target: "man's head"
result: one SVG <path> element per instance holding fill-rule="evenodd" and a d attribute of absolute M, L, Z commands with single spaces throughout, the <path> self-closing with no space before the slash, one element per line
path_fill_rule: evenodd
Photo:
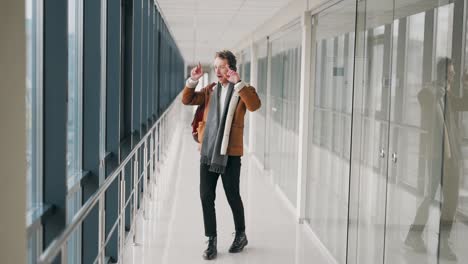
<path fill-rule="evenodd" d="M 455 75 L 455 71 L 453 63 L 451 59 L 447 57 L 438 60 L 437 67 L 437 80 L 439 83 L 448 84 L 452 84 Z"/>
<path fill-rule="evenodd" d="M 221 50 L 223 51 L 216 52 L 214 63 L 213 68 L 214 66 L 214 71 L 220 83 L 225 84 L 229 81 L 226 75 L 229 69 L 236 71 L 237 71 L 236 63 L 237 63 L 235 55 L 230 51 L 228 50 Z"/>

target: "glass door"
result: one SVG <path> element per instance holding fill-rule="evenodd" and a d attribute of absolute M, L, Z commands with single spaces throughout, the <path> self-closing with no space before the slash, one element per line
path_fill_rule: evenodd
<path fill-rule="evenodd" d="M 383 263 L 384 253 L 387 179 L 390 106 L 389 100 L 391 91 L 392 61 L 391 51 L 393 46 L 393 1 L 383 0 L 358 1 L 355 70 L 355 83 L 352 147 L 351 181 L 350 188 L 350 211 L 348 245 L 348 263 L 365 264 Z"/>
<path fill-rule="evenodd" d="M 353 110 L 349 226 L 347 263 L 465 263 L 468 259 L 464 237 L 468 234 L 466 206 L 466 166 L 468 158 L 467 116 L 468 106 L 468 82 L 466 37 L 466 16 L 467 0 L 447 1 L 397 0 L 367 0 L 358 2 Z"/>
<path fill-rule="evenodd" d="M 413 231 L 409 232 L 412 220 L 421 221 L 429 211 L 422 212 L 416 217 L 418 204 L 421 204 L 425 186 L 425 177 L 433 171 L 438 171 L 441 167 L 437 159 L 431 160 L 432 167 L 427 164 L 428 158 L 426 150 L 427 144 L 431 141 L 431 145 L 441 147 L 440 140 L 433 137 L 428 138 L 425 121 L 433 121 L 430 113 L 424 108 L 425 103 L 420 100 L 425 94 L 423 88 L 429 84 L 432 78 L 432 59 L 427 44 L 432 43 L 432 37 L 425 28 L 425 23 L 432 24 L 435 20 L 424 12 L 414 12 L 401 14 L 400 7 L 401 3 L 397 3 L 395 9 L 395 16 L 393 37 L 395 41 L 395 46 L 393 51 L 394 63 L 394 76 L 395 88 L 391 96 L 392 107 L 390 131 L 390 154 L 387 199 L 387 206 L 385 248 L 385 263 L 406 263 L 410 261 L 416 263 L 437 263 L 437 254 L 428 254 L 427 250 L 423 253 L 421 240 L 417 239 L 416 224 Z M 436 234 L 438 229 L 438 222 L 431 222 L 426 228 Z M 430 243 L 432 248 L 437 248 L 437 235 L 435 235 Z M 410 249 L 420 247 L 417 251 Z M 407 244 L 403 243 L 407 236 Z"/>
<path fill-rule="evenodd" d="M 467 1 L 432 1 L 412 0 L 410 1 L 395 1 L 394 22 L 394 40 L 395 46 L 392 52 L 394 60 L 393 80 L 395 84 L 391 96 L 390 142 L 388 179 L 385 248 L 385 263 L 467 263 L 468 257 L 466 250 L 467 219 L 461 204 L 466 199 L 462 185 L 466 172 L 462 164 L 466 164 L 466 128 L 463 117 L 468 109 L 468 95 L 465 77 L 468 76 L 463 59 L 466 48 L 464 39 L 466 19 L 465 11 Z"/>
<path fill-rule="evenodd" d="M 346 263 L 349 191 L 350 149 L 353 93 L 355 26 L 355 12 L 356 4 L 355 0 L 345 0 L 328 8 L 313 16 L 311 40 L 312 44 L 311 59 L 314 64 L 314 80 L 310 88 L 309 111 L 308 170 L 306 184 L 305 219 L 306 223 L 315 233 L 338 263 Z"/>

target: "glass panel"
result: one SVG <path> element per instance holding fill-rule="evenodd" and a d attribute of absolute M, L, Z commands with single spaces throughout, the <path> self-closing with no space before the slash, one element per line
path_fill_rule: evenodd
<path fill-rule="evenodd" d="M 40 179 L 41 175 L 38 166 L 38 151 L 40 135 L 39 126 L 41 111 L 36 111 L 40 108 L 40 92 L 41 88 L 39 80 L 38 67 L 38 60 L 40 57 L 40 29 L 39 5 L 38 1 L 27 0 L 26 3 L 26 46 L 27 50 L 26 95 L 26 127 L 27 143 L 26 147 L 27 175 L 27 210 L 33 210 L 41 202 L 40 185 Z"/>
<path fill-rule="evenodd" d="M 351 179 L 351 198 L 350 203 L 353 207 L 351 212 L 349 246 L 348 263 L 370 264 L 381 263 L 384 257 L 385 215 L 387 176 L 387 163 L 389 116 L 390 77 L 392 68 L 391 55 L 392 41 L 393 1 L 382 0 L 358 1 L 357 35 L 356 52 L 354 102 L 355 107 L 353 115 L 353 159 Z"/>
<path fill-rule="evenodd" d="M 468 259 L 464 238 L 468 232 L 466 213 L 463 209 L 464 194 L 464 166 L 466 158 L 465 143 L 466 134 L 462 117 L 468 109 L 468 91 L 464 80 L 467 75 L 463 67 L 465 63 L 460 59 L 466 50 L 461 41 L 465 17 L 463 10 L 468 1 L 457 1 L 451 4 L 447 1 L 436 1 L 426 2 L 413 0 L 411 1 L 396 1 L 395 12 L 398 30 L 394 37 L 397 48 L 393 50 L 397 68 L 395 78 L 397 84 L 392 92 L 392 112 L 390 136 L 390 154 L 396 154 L 389 167 L 387 202 L 386 246 L 385 263 L 457 263 L 466 263 Z"/>
<path fill-rule="evenodd" d="M 299 99 L 300 83 L 300 66 L 301 40 L 301 31 L 298 25 L 278 34 L 282 34 L 271 42 L 272 51 L 271 66 L 271 88 L 270 97 L 271 107 L 266 111 L 270 111 L 269 142 L 270 150 L 269 154 L 271 167 L 271 173 L 274 179 L 294 207 L 296 205 L 297 181 L 297 162 L 298 140 Z"/>
<path fill-rule="evenodd" d="M 68 111 L 67 134 L 67 178 L 69 185 L 73 185 L 73 179 L 77 177 L 81 176 L 81 129 L 82 119 L 81 112 L 82 77 L 82 31 L 82 16 L 80 7 L 82 3 L 80 0 L 68 0 L 68 40 L 69 38 L 68 47 Z"/>
<path fill-rule="evenodd" d="M 385 261 L 388 263 L 405 261 L 405 257 L 411 258 L 418 263 L 435 263 L 436 257 L 424 254 L 416 254 L 410 251 L 405 254 L 401 254 L 404 248 L 401 242 L 408 230 L 409 223 L 416 211 L 416 204 L 415 193 L 424 192 L 424 187 L 420 185 L 418 177 L 422 171 L 417 172 L 422 168 L 427 157 L 421 147 L 421 143 L 426 141 L 424 132 L 421 128 L 422 111 L 418 98 L 423 85 L 423 75 L 424 47 L 428 45 L 424 43 L 425 23 L 432 23 L 433 18 L 426 19 L 426 14 L 422 12 L 406 17 L 401 17 L 394 22 L 394 45 L 393 54 L 395 69 L 393 77 L 396 84 L 391 96 L 392 107 L 390 133 L 390 148 L 392 157 L 398 148 L 398 163 L 391 162 L 389 166 L 388 188 L 386 242 L 386 248 Z M 431 228 L 437 228 L 438 223 L 434 223 L 435 227 L 431 223 Z M 434 159 L 433 166 L 439 166 Z"/>
<path fill-rule="evenodd" d="M 242 71 L 242 76 L 241 76 L 244 82 L 248 83 L 250 82 L 250 74 L 251 56 L 250 49 L 248 48 L 243 51 L 242 52 L 242 66 L 243 64 Z"/>
<path fill-rule="evenodd" d="M 257 87 L 255 87 L 258 95 L 262 103 L 262 107 L 255 112 L 252 116 L 256 125 L 254 134 L 255 140 L 255 144 L 253 147 L 253 152 L 256 157 L 260 162 L 260 164 L 264 164 L 265 150 L 265 146 L 266 112 L 266 106 L 267 76 L 268 67 L 267 48 L 267 41 L 256 43 L 258 55 L 258 67 L 257 65 L 258 74 Z"/>
<path fill-rule="evenodd" d="M 242 64 L 241 67 L 241 78 L 244 82 L 249 83 L 250 83 L 250 69 L 251 59 L 250 48 L 246 48 L 248 49 L 243 50 L 241 54 L 242 58 L 241 59 Z M 249 120 L 251 117 L 251 113 L 247 110 L 244 120 L 244 143 L 249 149 L 251 148 L 250 143 L 250 132 L 249 134 L 250 124 Z"/>
<path fill-rule="evenodd" d="M 468 186 L 466 174 L 468 154 L 468 54 L 466 28 L 467 24 L 466 11 L 468 1 L 378 0 L 357 1 L 357 17 L 346 22 L 346 12 L 353 11 L 355 0 L 342 2 L 318 15 L 315 42 L 315 84 L 311 109 L 313 121 L 309 130 L 312 134 L 309 147 L 310 156 L 306 206 L 308 222 L 319 238 L 339 263 L 465 263 L 468 259 L 464 238 L 468 232 L 468 205 L 466 197 Z M 354 63 L 354 80 L 344 73 L 342 82 L 340 64 L 346 65 L 346 37 L 350 37 L 356 22 L 357 27 Z M 349 98 L 345 88 L 348 80 L 354 81 L 353 101 L 353 123 L 346 118 Z M 345 196 L 349 182 L 335 179 L 351 169 L 349 204 Z M 353 131 L 353 149 L 347 147 L 351 124 Z M 351 149 L 353 160 L 350 168 L 347 154 Z M 348 210 L 349 220 L 339 214 Z M 348 249 L 344 243 L 346 230 L 348 237 Z M 327 199 L 326 205 L 319 202 Z M 334 18 L 326 23 L 328 17 Z"/>
<path fill-rule="evenodd" d="M 27 183 L 26 216 L 36 215 L 35 212 L 41 208 L 42 200 L 42 182 L 41 163 L 42 157 L 41 152 L 42 146 L 42 86 L 41 82 L 42 74 L 42 67 L 41 63 L 42 59 L 42 1 L 25 0 L 26 23 L 26 113 L 26 157 Z M 38 255 L 41 253 L 41 242 L 42 226 L 38 225 L 32 233 L 27 239 L 28 243 L 28 263 L 36 263 Z"/>
<path fill-rule="evenodd" d="M 71 234 L 67 244 L 67 257 L 68 263 L 81 263 L 81 227 L 79 227 Z M 75 213 L 80 209 L 82 200 L 81 193 L 81 189 L 79 188 L 67 194 L 67 209 L 69 213 L 67 216 L 67 223 L 71 222 Z"/>
<path fill-rule="evenodd" d="M 83 28 L 83 4 L 82 0 L 68 0 L 68 97 L 67 114 L 68 118 L 67 125 L 67 184 L 68 188 L 67 201 L 67 223 L 70 223 L 74 216 L 81 206 L 81 188 L 76 188 L 82 175 L 81 164 L 82 158 L 81 154 L 82 150 L 82 76 L 83 36 L 82 32 Z M 81 227 L 73 234 L 68 241 L 67 248 L 67 255 L 68 263 L 80 263 L 80 239 Z"/>
<path fill-rule="evenodd" d="M 309 153 L 306 206 L 306 216 L 307 222 L 338 263 L 346 263 L 347 222 L 350 158 L 351 118 L 352 92 L 353 87 L 354 41 L 355 1 L 348 0 L 328 9 L 317 15 L 315 42 L 312 46 L 315 50 L 315 82 L 312 87 L 310 111 L 312 120 L 309 124 L 310 128 L 311 138 L 308 148 Z"/>
<path fill-rule="evenodd" d="M 451 46 L 453 23 L 453 10 L 454 4 L 449 4 L 436 8 L 435 7 L 436 13 L 436 22 L 437 20 L 436 27 L 436 51 L 435 58 L 451 57 L 451 53 L 452 45 Z"/>
<path fill-rule="evenodd" d="M 37 259 L 39 256 L 39 252 L 40 252 L 38 244 L 38 239 L 39 239 L 38 235 L 38 231 L 35 231 L 28 239 L 28 264 L 32 264 L 37 263 Z"/>

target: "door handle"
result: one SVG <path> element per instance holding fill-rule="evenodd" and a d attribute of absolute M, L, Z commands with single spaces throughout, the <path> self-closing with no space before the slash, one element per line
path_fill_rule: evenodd
<path fill-rule="evenodd" d="M 380 158 L 385 158 L 385 153 L 384 149 L 381 149 L 379 154 Z"/>
<path fill-rule="evenodd" d="M 393 163 L 397 163 L 397 159 L 398 159 L 397 155 L 394 151 L 394 153 L 392 153 L 392 158 L 391 158 L 393 162 Z"/>

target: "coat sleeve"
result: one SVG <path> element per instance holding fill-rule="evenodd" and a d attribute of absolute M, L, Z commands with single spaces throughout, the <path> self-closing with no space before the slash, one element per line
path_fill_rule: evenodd
<path fill-rule="evenodd" d="M 468 89 L 464 89 L 463 93 L 463 97 L 454 97 L 453 100 L 454 107 L 456 111 L 468 111 Z"/>
<path fill-rule="evenodd" d="M 185 105 L 200 105 L 204 104 L 205 100 L 205 95 L 206 87 L 200 90 L 201 91 L 196 91 L 194 90 L 196 89 L 185 86 L 183 91 L 182 98 L 182 103 Z"/>
<path fill-rule="evenodd" d="M 242 101 L 245 103 L 246 107 L 249 111 L 253 112 L 257 110 L 261 107 L 261 102 L 259 97 L 254 87 L 250 86 L 246 86 L 239 90 L 239 95 Z"/>

